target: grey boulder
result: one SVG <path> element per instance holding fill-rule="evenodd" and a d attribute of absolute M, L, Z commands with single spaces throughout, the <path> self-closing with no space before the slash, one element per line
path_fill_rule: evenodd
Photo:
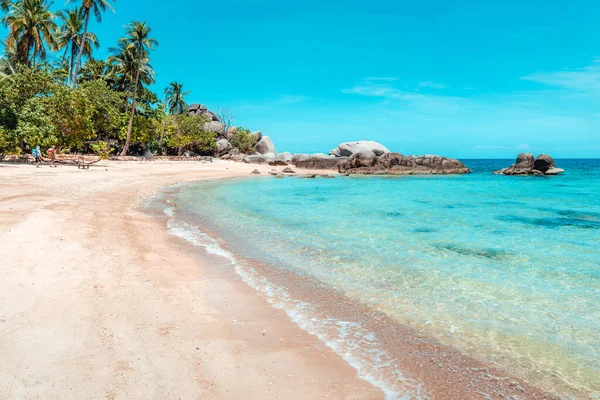
<path fill-rule="evenodd" d="M 272 153 L 276 155 L 277 155 L 277 151 L 273 143 L 269 137 L 267 136 L 262 136 L 255 146 L 255 149 L 257 153 L 262 154 Z"/>
<path fill-rule="evenodd" d="M 561 169 L 556 167 L 553 158 L 549 155 L 545 154 L 541 154 L 536 158 L 530 153 L 522 153 L 517 156 L 516 162 L 509 167 L 493 172 L 497 175 L 556 175 L 565 172 Z"/>
<path fill-rule="evenodd" d="M 225 132 L 224 131 L 224 125 L 220 122 L 216 121 L 212 121 L 205 124 L 204 123 L 203 129 L 206 131 L 213 132 L 218 136 L 223 136 Z"/>
<path fill-rule="evenodd" d="M 232 146 L 230 142 L 226 139 L 221 139 L 216 142 L 217 150 L 217 154 L 220 156 L 225 154 L 229 152 L 232 148 Z"/>
<path fill-rule="evenodd" d="M 348 157 L 337 157 L 332 155 L 328 155 L 320 153 L 315 154 L 297 154 L 292 157 L 291 163 L 295 166 L 299 168 L 310 169 L 337 169 L 339 164 L 344 162 Z"/>
<path fill-rule="evenodd" d="M 464 174 L 472 172 L 463 163 L 455 159 L 435 155 L 413 156 L 404 156 L 399 153 L 386 153 L 377 157 L 366 156 L 360 153 L 356 153 L 341 164 L 339 166 L 339 172 L 344 174 L 383 175 L 435 175 L 458 174 Z"/>
<path fill-rule="evenodd" d="M 379 143 L 374 141 L 358 141 L 354 142 L 350 142 L 342 143 L 336 148 L 332 150 L 329 154 L 338 157 L 349 157 L 355 154 L 359 153 L 366 157 L 372 156 L 370 157 L 380 156 L 386 153 L 391 152 L 386 147 Z"/>
<path fill-rule="evenodd" d="M 553 159 L 550 155 L 546 154 L 540 154 L 535 160 L 534 164 L 533 169 L 546 173 L 548 170 L 556 167 Z"/>

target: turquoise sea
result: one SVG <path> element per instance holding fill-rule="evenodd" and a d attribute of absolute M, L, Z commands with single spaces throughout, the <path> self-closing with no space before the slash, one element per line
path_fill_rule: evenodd
<path fill-rule="evenodd" d="M 169 199 L 170 232 L 206 247 L 211 252 L 229 257 L 233 264 L 242 258 L 315 278 L 359 301 L 475 357 L 498 366 L 537 385 L 567 398 L 586 392 L 590 398 L 600 398 L 600 160 L 557 160 L 557 165 L 566 170 L 565 175 L 552 177 L 512 177 L 491 175 L 491 171 L 510 165 L 512 160 L 462 160 L 474 173 L 462 176 L 392 177 L 337 177 L 333 179 L 274 178 L 270 177 L 182 185 Z M 420 398 L 418 381 L 411 392 L 398 388 L 394 382 L 404 380 L 401 370 L 383 374 L 380 369 L 394 364 L 377 346 L 377 338 L 362 330 L 359 324 L 347 324 L 343 321 L 321 321 L 311 313 L 313 305 L 292 299 L 283 288 L 271 284 L 252 268 L 235 265 L 244 279 L 290 315 L 299 325 L 322 338 L 359 370 L 359 374 L 382 386 L 391 397 Z M 371 348 L 359 350 L 359 341 Z"/>

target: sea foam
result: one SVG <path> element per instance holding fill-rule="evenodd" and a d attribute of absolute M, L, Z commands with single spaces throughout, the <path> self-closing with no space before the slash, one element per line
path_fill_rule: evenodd
<path fill-rule="evenodd" d="M 283 310 L 295 324 L 304 330 L 316 336 L 350 365 L 357 370 L 358 376 L 381 389 L 388 400 L 428 399 L 429 397 L 420 381 L 406 378 L 393 358 L 383 350 L 375 335 L 356 322 L 343 321 L 325 316 L 316 305 L 294 299 L 282 287 L 275 285 L 264 277 L 259 275 L 256 270 L 235 257 L 230 251 L 223 249 L 219 242 L 193 225 L 171 218 L 167 223 L 168 233 L 180 238 L 193 245 L 201 247 L 209 254 L 225 258 L 229 261 L 238 275 L 269 302 L 273 307 Z M 172 215 L 173 208 L 169 207 Z"/>

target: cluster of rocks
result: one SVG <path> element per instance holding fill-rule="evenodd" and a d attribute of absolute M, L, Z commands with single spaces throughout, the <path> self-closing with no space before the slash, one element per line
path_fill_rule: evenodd
<path fill-rule="evenodd" d="M 532 153 L 520 153 L 517 157 L 516 162 L 509 167 L 494 172 L 494 174 L 501 175 L 556 175 L 564 173 L 564 170 L 556 167 L 554 160 L 550 155 L 544 154 L 540 154 L 536 159 Z"/>
<path fill-rule="evenodd" d="M 435 155 L 413 156 L 403 156 L 402 154 L 393 152 L 388 152 L 377 156 L 373 156 L 357 153 L 350 157 L 338 167 L 339 173 L 350 174 L 361 174 L 408 175 L 435 175 L 458 174 L 466 174 L 472 171 L 458 160 Z"/>
<path fill-rule="evenodd" d="M 199 115 L 207 118 L 205 129 L 216 133 L 216 155 L 222 159 L 248 163 L 276 166 L 285 166 L 292 165 L 296 167 L 311 170 L 337 170 L 345 175 L 358 174 L 406 175 L 419 174 L 431 175 L 444 174 L 465 174 L 472 171 L 458 160 L 435 155 L 413 156 L 405 156 L 399 153 L 392 152 L 384 146 L 374 141 L 359 141 L 342 143 L 327 154 L 323 153 L 309 154 L 292 154 L 288 152 L 279 153 L 269 136 L 265 136 L 259 131 L 251 133 L 252 138 L 253 154 L 244 154 L 232 146 L 231 141 L 237 130 L 234 126 L 226 130 L 224 124 L 220 122 L 218 116 L 199 103 L 189 106 L 188 115 Z M 530 153 L 523 153 L 518 156 L 515 164 L 493 173 L 508 175 L 556 175 L 565 171 L 557 168 L 551 156 L 542 153 L 536 158 Z"/>

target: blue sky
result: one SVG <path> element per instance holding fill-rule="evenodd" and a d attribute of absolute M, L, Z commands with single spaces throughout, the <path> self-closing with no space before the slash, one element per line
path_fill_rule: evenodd
<path fill-rule="evenodd" d="M 160 91 L 172 80 L 182 81 L 192 93 L 188 100 L 212 107 L 225 106 L 234 111 L 236 124 L 271 135 L 279 151 L 306 152 L 326 152 L 341 142 L 361 139 L 376 140 L 403 154 L 433 153 L 462 158 L 513 158 L 520 151 L 546 152 L 558 157 L 600 157 L 600 4 L 595 0 L 555 1 L 382 1 L 302 1 L 296 2 L 223 0 L 208 2 L 173 1 L 119 1 L 114 5 L 116 14 L 106 13 L 102 25 L 92 21 L 90 29 L 99 35 L 104 53 L 123 32 L 123 25 L 132 20 L 147 20 L 160 44 L 151 61 L 158 74 L 155 90 Z"/>

